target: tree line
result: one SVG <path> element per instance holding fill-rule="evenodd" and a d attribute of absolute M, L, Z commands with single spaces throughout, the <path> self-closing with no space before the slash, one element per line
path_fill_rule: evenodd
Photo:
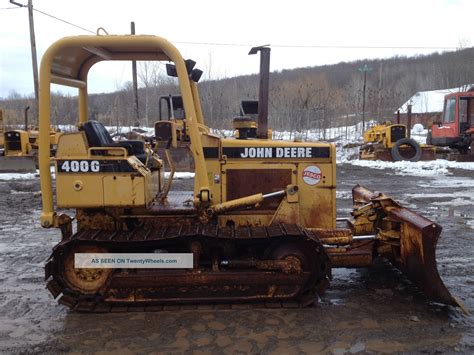
<path fill-rule="evenodd" d="M 337 64 L 302 68 L 272 72 L 270 78 L 269 124 L 273 129 L 300 131 L 353 124 L 361 121 L 363 75 L 358 69 L 366 64 L 371 70 L 367 74 L 366 97 L 366 114 L 367 119 L 384 120 L 393 119 L 395 110 L 418 91 L 442 89 L 474 83 L 474 47 L 455 51 L 410 57 L 400 57 L 342 62 Z M 91 119 L 97 119 L 108 125 L 135 125 L 150 126 L 159 118 L 158 103 L 160 96 L 179 95 L 176 79 L 167 77 L 161 66 L 151 62 L 139 62 L 139 118 L 137 123 L 134 111 L 132 85 L 129 81 L 117 92 L 89 95 L 89 115 Z M 206 79 L 199 83 L 201 102 L 207 125 L 219 129 L 231 128 L 233 118 L 239 115 L 240 100 L 258 99 L 258 75 L 247 75 L 229 78 L 213 77 L 209 72 Z M 54 92 L 52 96 L 52 124 L 74 124 L 77 119 L 77 97 Z M 31 116 L 36 118 L 32 97 L 26 97 L 12 91 L 7 98 L 0 101 L 0 107 L 6 110 L 8 123 L 17 124 L 23 122 L 24 108 L 28 105 L 32 107 Z"/>

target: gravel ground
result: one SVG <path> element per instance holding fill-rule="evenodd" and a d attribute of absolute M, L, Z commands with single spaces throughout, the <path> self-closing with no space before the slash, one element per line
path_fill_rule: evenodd
<path fill-rule="evenodd" d="M 45 288 L 43 266 L 53 247 L 59 240 L 59 231 L 42 229 L 39 225 L 40 203 L 39 182 L 35 180 L 15 181 L 0 181 L 0 283 L 0 353 L 98 352 L 103 353 L 147 353 L 152 352 L 239 353 L 243 352 L 284 353 L 310 352 L 316 353 L 443 352 L 474 353 L 474 316 L 465 314 L 454 308 L 428 302 L 402 275 L 385 262 L 380 261 L 370 270 L 335 270 L 332 285 L 318 306 L 307 309 L 267 310 L 263 309 L 166 311 L 154 313 L 79 314 L 70 311 L 55 302 Z M 366 168 L 342 164 L 338 169 L 338 214 L 346 217 L 350 209 L 350 190 L 355 183 L 360 183 L 373 190 L 383 191 L 404 204 L 441 224 L 444 228 L 437 250 L 438 269 L 450 291 L 461 299 L 469 310 L 474 311 L 474 181 L 471 171 L 455 170 L 451 176 L 423 177 L 395 175 L 392 170 L 373 170 L 369 173 Z M 181 180 L 180 185 L 190 184 Z"/>

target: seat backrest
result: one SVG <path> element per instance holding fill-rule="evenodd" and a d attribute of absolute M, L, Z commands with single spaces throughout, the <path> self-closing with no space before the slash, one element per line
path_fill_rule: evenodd
<path fill-rule="evenodd" d="M 97 121 L 90 120 L 82 125 L 84 130 L 90 147 L 105 147 L 109 146 L 113 144 L 113 140 L 109 133 L 103 124 Z"/>

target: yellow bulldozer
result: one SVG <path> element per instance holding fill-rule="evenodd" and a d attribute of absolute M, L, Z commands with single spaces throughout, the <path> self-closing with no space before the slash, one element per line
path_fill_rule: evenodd
<path fill-rule="evenodd" d="M 59 228 L 62 236 L 45 265 L 46 286 L 58 302 L 77 311 L 92 312 L 107 312 L 119 307 L 160 307 L 167 305 L 206 303 L 250 303 L 307 306 L 313 304 L 329 285 L 332 267 L 369 267 L 377 256 L 386 257 L 399 268 L 432 300 L 451 305 L 459 304 L 446 288 L 437 271 L 435 249 L 441 226 L 405 208 L 384 194 L 372 192 L 358 185 L 353 188 L 354 209 L 350 218 L 343 219 L 344 227 L 336 227 L 336 154 L 334 145 L 326 142 L 279 141 L 268 138 L 268 91 L 270 47 L 254 47 L 249 54 L 260 54 L 260 84 L 256 138 L 251 138 L 243 131 L 239 138 L 224 138 L 210 133 L 201 111 L 196 69 L 189 67 L 175 46 L 162 37 L 139 35 L 100 35 L 63 38 L 49 47 L 42 58 L 40 74 L 40 116 L 39 155 L 42 202 L 41 225 L 45 228 Z M 173 173 L 166 179 L 163 173 L 165 166 L 174 166 L 169 151 L 177 147 L 176 130 L 172 121 L 164 121 L 161 138 L 168 141 L 164 157 L 158 156 L 151 147 L 140 141 L 113 141 L 103 125 L 88 118 L 87 78 L 90 67 L 104 60 L 155 60 L 169 62 L 178 81 L 195 169 L 194 191 L 173 190 Z M 54 159 L 56 186 L 54 193 L 48 145 L 50 121 L 50 89 L 52 83 L 78 88 L 78 130 L 60 135 Z M 151 262 L 144 267 L 134 267 L 128 261 L 143 255 Z M 151 267 L 157 255 L 164 260 L 174 260 L 169 266 Z M 74 218 L 59 210 L 76 210 Z M 189 258 L 182 265 L 173 257 Z"/>
<path fill-rule="evenodd" d="M 407 135 L 407 126 L 402 124 L 393 124 L 389 120 L 380 124 L 377 124 L 369 128 L 363 133 L 364 143 L 360 148 L 359 153 L 359 158 L 365 160 L 401 161 L 411 161 L 415 162 L 421 160 L 431 160 L 435 159 L 435 154 L 436 150 L 434 146 L 422 144 L 422 145 Z"/>
<path fill-rule="evenodd" d="M 190 139 L 186 123 L 182 96 L 173 95 L 159 97 L 159 120 L 154 124 L 155 131 L 154 138 L 155 150 L 159 155 L 164 156 L 166 147 L 167 147 L 170 135 L 169 128 L 173 130 L 176 137 L 176 147 L 169 151 L 173 160 L 175 171 L 183 171 L 187 172 L 194 171 L 194 162 L 192 154 L 190 150 Z M 186 60 L 187 67 L 193 69 L 195 64 L 194 61 Z M 170 66 L 167 66 L 169 75 L 175 75 Z"/>
<path fill-rule="evenodd" d="M 24 129 L 5 130 L 3 120 L 3 111 L 1 115 L 0 128 L 2 137 L 0 143 L 3 147 L 3 151 L 0 157 L 0 173 L 35 173 L 38 166 L 37 161 L 39 141 L 39 133 L 38 129 L 33 128 L 28 125 L 28 115 L 29 105 L 24 110 L 25 118 Z M 48 146 L 50 150 L 50 155 L 54 155 L 55 150 L 59 137 L 62 133 L 50 126 Z"/>
<path fill-rule="evenodd" d="M 28 128 L 28 123 L 27 114 L 29 109 L 29 105 L 25 110 L 25 125 L 24 129 L 5 130 L 3 111 L 1 115 L 1 143 L 3 147 L 3 151 L 0 157 L 0 172 L 5 173 L 29 173 L 36 172 L 36 157 L 33 151 L 33 147 L 31 143 Z"/>

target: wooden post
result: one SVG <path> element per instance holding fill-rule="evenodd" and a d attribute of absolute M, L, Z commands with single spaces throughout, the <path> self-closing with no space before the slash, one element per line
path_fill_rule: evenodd
<path fill-rule="evenodd" d="M 34 84 L 35 100 L 35 112 L 38 112 L 39 93 L 38 84 L 39 80 L 38 79 L 38 68 L 37 59 L 36 46 L 34 26 L 33 13 L 33 7 L 32 0 L 28 0 L 28 10 L 29 20 L 30 42 L 31 46 L 32 64 Z"/>
<path fill-rule="evenodd" d="M 411 132 L 412 114 L 412 106 L 410 103 L 407 107 L 407 137 L 410 138 L 411 138 Z"/>
<path fill-rule="evenodd" d="M 139 121 L 139 115 L 138 96 L 138 92 L 137 71 L 137 66 L 136 61 L 132 61 L 132 67 L 133 85 L 133 89 L 134 103 L 135 117 L 138 124 Z M 131 34 L 134 35 L 135 33 L 135 23 L 131 21 Z"/>

